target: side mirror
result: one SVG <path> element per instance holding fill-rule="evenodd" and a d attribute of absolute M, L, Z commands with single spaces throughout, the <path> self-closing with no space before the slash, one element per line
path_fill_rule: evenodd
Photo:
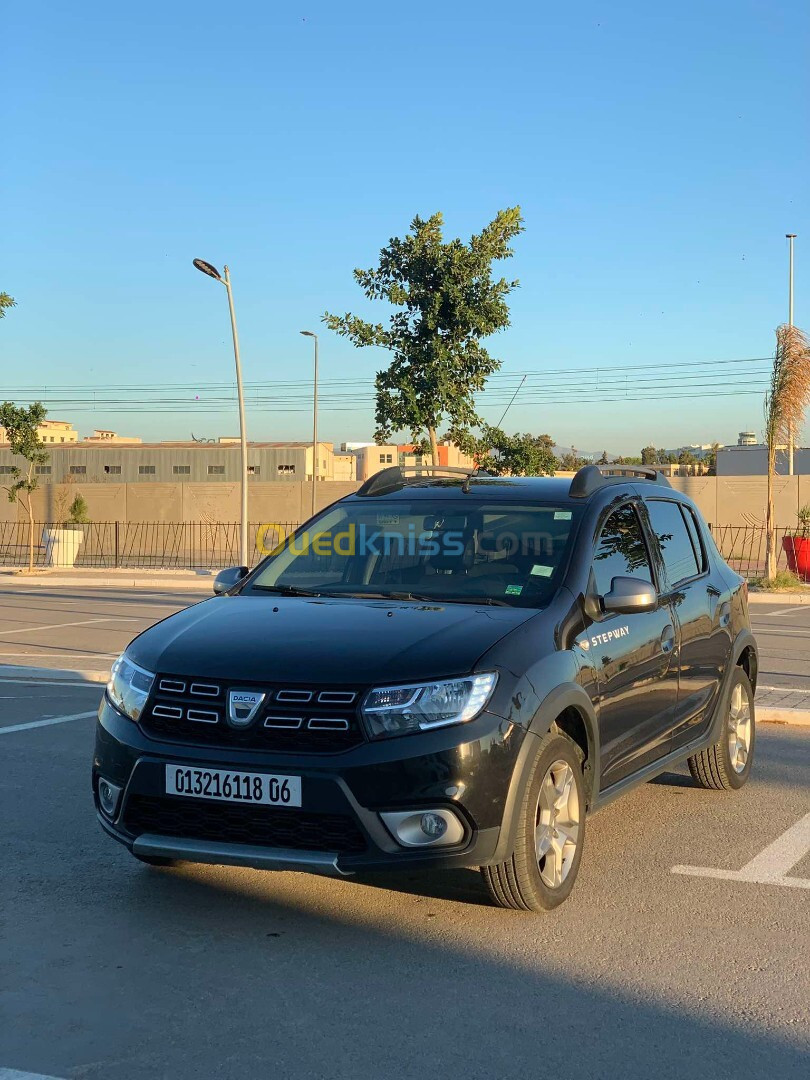
<path fill-rule="evenodd" d="M 657 608 L 658 600 L 655 588 L 650 582 L 640 579 L 622 576 L 616 576 L 612 580 L 610 591 L 602 597 L 602 606 L 605 613 L 629 614 L 653 611 Z"/>
<path fill-rule="evenodd" d="M 248 568 L 243 566 L 231 567 L 221 570 L 216 576 L 213 583 L 213 591 L 215 595 L 220 595 L 226 593 L 242 579 L 248 574 Z"/>

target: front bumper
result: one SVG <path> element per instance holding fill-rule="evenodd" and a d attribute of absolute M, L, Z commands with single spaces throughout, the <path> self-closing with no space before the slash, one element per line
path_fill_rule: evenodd
<path fill-rule="evenodd" d="M 464 725 L 360 745 L 338 754 L 322 755 L 263 752 L 184 745 L 151 739 L 103 699 L 99 709 L 92 781 L 98 819 L 106 832 L 136 854 L 268 869 L 298 870 L 340 876 L 376 869 L 479 866 L 493 861 L 498 851 L 507 797 L 525 730 L 489 712 Z M 294 775 L 302 778 L 303 806 L 300 810 L 252 807 L 165 794 L 166 764 Z M 395 841 L 379 817 L 382 811 L 432 809 L 451 808 L 465 826 L 463 840 L 451 847 L 406 848 Z M 98 795 L 99 776 L 123 789 L 114 818 L 110 819 L 100 809 Z"/>

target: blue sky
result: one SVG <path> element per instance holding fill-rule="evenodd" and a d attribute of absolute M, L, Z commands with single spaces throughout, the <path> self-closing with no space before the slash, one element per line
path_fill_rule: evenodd
<path fill-rule="evenodd" d="M 633 366 L 659 375 L 674 363 L 769 356 L 775 326 L 787 316 L 787 232 L 797 232 L 796 322 L 810 326 L 807 67 L 810 9 L 805 3 L 530 3 L 263 3 L 57 4 L 32 1 L 4 13 L 0 63 L 3 109 L 0 283 L 20 304 L 0 325 L 1 394 L 71 384 L 124 386 L 182 383 L 173 412 L 51 409 L 87 432 L 98 424 L 149 437 L 214 436 L 236 430 L 235 411 L 205 411 L 193 387 L 233 378 L 225 290 L 192 270 L 194 255 L 232 268 L 246 380 L 271 384 L 310 377 L 311 345 L 297 331 L 317 327 L 324 310 L 370 312 L 351 276 L 353 266 L 369 266 L 388 237 L 405 232 L 412 215 L 444 211 L 447 234 L 469 236 L 504 206 L 521 204 L 527 225 L 506 272 L 522 281 L 512 300 L 512 328 L 488 342 L 509 372 L 570 372 L 571 387 L 594 385 L 585 369 Z M 515 402 L 505 427 L 549 433 L 560 443 L 630 452 L 642 445 L 735 440 L 739 428 L 761 429 L 761 399 L 755 395 L 643 401 L 541 400 L 542 376 L 529 405 Z M 322 377 L 371 380 L 386 354 L 353 348 L 322 328 Z M 250 436 L 268 439 L 308 436 L 308 413 L 249 408 Z M 372 410 L 323 411 L 321 434 L 337 441 L 372 437 Z M 764 365 L 752 366 L 751 386 L 761 387 Z M 496 421 L 503 408 L 490 404 L 485 418 Z"/>

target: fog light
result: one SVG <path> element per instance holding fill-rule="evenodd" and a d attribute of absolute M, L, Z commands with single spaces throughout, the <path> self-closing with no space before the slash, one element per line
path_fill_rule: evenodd
<path fill-rule="evenodd" d="M 384 812 L 380 815 L 387 828 L 396 841 L 405 847 L 448 846 L 460 843 L 464 837 L 464 827 L 460 819 L 452 810 L 445 809 L 395 812 Z"/>
<path fill-rule="evenodd" d="M 114 785 L 101 777 L 98 782 L 98 794 L 99 804 L 105 816 L 111 819 L 114 817 L 118 804 L 121 791 L 121 787 Z"/>
<path fill-rule="evenodd" d="M 433 812 L 430 812 L 423 815 L 420 822 L 421 829 L 426 836 L 432 839 L 438 839 L 442 837 L 447 830 L 447 824 L 443 817 Z"/>

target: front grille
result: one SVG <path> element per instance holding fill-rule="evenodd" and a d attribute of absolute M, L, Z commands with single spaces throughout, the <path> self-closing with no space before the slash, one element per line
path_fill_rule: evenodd
<path fill-rule="evenodd" d="M 356 712 L 363 691 L 359 688 L 249 684 L 163 674 L 156 678 L 155 687 L 140 720 L 143 730 L 152 737 L 163 741 L 223 748 L 232 748 L 301 753 L 335 753 L 349 749 L 365 740 Z M 253 690 L 266 694 L 260 710 L 248 727 L 235 729 L 227 721 L 229 689 Z"/>
<path fill-rule="evenodd" d="M 256 805 L 246 806 L 224 802 L 208 802 L 181 797 L 175 798 L 132 794 L 127 801 L 124 813 L 124 828 L 134 836 L 149 833 L 167 836 L 293 849 L 342 853 L 356 853 L 364 851 L 367 845 L 363 834 L 353 819 L 344 815 L 303 813 Z"/>

